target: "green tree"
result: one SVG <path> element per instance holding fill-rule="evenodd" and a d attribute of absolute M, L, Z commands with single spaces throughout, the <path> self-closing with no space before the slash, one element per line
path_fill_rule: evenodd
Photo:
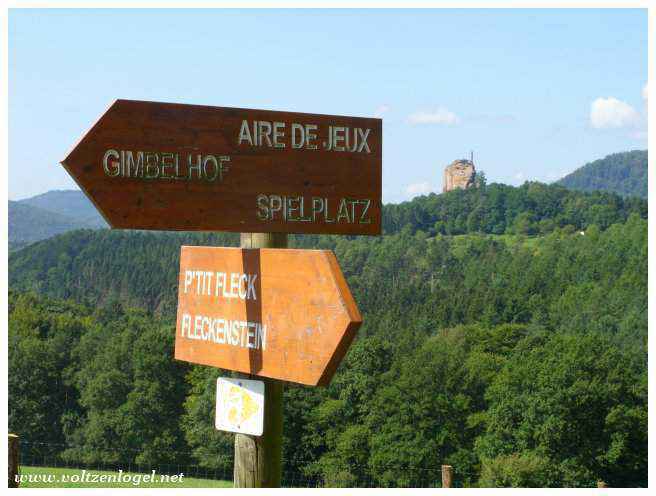
<path fill-rule="evenodd" d="M 75 376 L 75 384 L 80 394 L 79 402 L 83 412 L 83 422 L 70 433 L 68 442 L 75 447 L 66 450 L 65 456 L 69 461 L 94 462 L 130 462 L 140 464 L 172 463 L 185 446 L 180 426 L 183 401 L 187 393 L 184 377 L 187 366 L 172 359 L 174 330 L 141 311 L 129 310 L 102 326 L 95 326 L 82 336 L 73 356 L 81 365 Z"/>
<path fill-rule="evenodd" d="M 8 342 L 9 354 L 8 376 L 9 402 L 9 430 L 18 434 L 25 440 L 32 443 L 29 455 L 51 453 L 56 446 L 64 442 L 65 429 L 64 416 L 74 415 L 78 393 L 68 380 L 77 366 L 71 358 L 71 351 L 81 336 L 91 324 L 87 309 L 71 303 L 56 302 L 30 294 L 9 293 L 9 308 L 10 314 Z"/>
<path fill-rule="evenodd" d="M 537 456 L 541 460 L 532 476 L 532 483 L 543 486 L 594 487 L 597 480 L 603 480 L 613 487 L 644 485 L 646 481 L 647 459 L 647 422 L 646 351 L 625 350 L 614 345 L 611 336 L 592 333 L 579 335 L 559 334 L 529 339 L 522 344 L 521 350 L 509 359 L 485 394 L 490 406 L 485 416 L 486 431 L 477 442 L 477 451 L 486 464 L 493 466 L 499 463 L 499 457 L 516 457 Z M 545 472 L 542 465 L 546 459 L 553 470 Z M 538 479 L 538 474 L 543 474 L 545 478 Z M 515 480 L 505 477 L 506 482 Z"/>

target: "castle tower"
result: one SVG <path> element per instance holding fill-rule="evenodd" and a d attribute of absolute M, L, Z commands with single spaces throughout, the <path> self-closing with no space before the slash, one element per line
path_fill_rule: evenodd
<path fill-rule="evenodd" d="M 456 189 L 466 189 L 473 186 L 476 172 L 473 160 L 473 151 L 470 160 L 464 159 L 456 160 L 444 169 L 443 186 L 443 192 L 447 192 Z"/>

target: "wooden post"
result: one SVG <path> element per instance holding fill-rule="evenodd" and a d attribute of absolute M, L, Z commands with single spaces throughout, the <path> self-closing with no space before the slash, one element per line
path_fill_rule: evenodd
<path fill-rule="evenodd" d="M 256 378 L 265 382 L 264 418 L 263 436 L 252 436 L 244 434 L 236 434 L 235 439 L 234 470 L 234 488 L 271 488 L 280 487 L 282 467 L 282 405 L 283 383 L 272 379 Z M 281 233 L 241 233 L 241 248 L 287 248 L 287 234 Z"/>
<path fill-rule="evenodd" d="M 18 488 L 18 481 L 15 479 L 19 472 L 19 435 L 8 433 L 8 488 Z"/>
<path fill-rule="evenodd" d="M 441 465 L 442 479 L 442 488 L 452 488 L 453 472 L 453 467 L 450 465 Z"/>

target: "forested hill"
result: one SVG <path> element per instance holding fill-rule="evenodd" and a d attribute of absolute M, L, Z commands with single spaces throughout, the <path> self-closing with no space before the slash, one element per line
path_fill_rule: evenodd
<path fill-rule="evenodd" d="M 495 183 L 479 189 L 455 190 L 445 193 L 418 197 L 408 202 L 385 206 L 383 214 L 383 225 L 385 233 L 392 233 L 408 227 L 413 231 L 420 230 L 429 234 L 460 234 L 477 232 L 491 234 L 517 233 L 522 234 L 549 233 L 555 228 L 569 225 L 578 229 L 594 223 L 603 229 L 613 223 L 624 220 L 633 211 L 644 217 L 647 213 L 647 202 L 637 198 L 623 198 L 613 193 L 601 192 L 586 193 L 572 190 L 556 184 L 548 185 L 538 182 L 527 182 L 519 187 Z"/>
<path fill-rule="evenodd" d="M 238 234 L 179 233 L 82 230 L 72 232 L 34 244 L 9 255 L 9 281 L 14 289 L 35 290 L 52 296 L 101 303 L 116 298 L 157 313 L 170 314 L 175 306 L 179 248 L 181 244 L 196 245 L 237 246 Z M 647 201 L 635 198 L 624 199 L 614 194 L 596 192 L 586 193 L 571 191 L 559 186 L 539 183 L 527 183 L 520 187 L 492 184 L 476 190 L 457 190 L 441 195 L 424 196 L 402 204 L 385 206 L 384 224 L 386 233 L 420 232 L 429 237 L 440 235 L 473 234 L 544 235 L 556 231 L 577 232 L 593 225 L 603 230 L 612 224 L 624 222 L 632 213 L 644 219 L 647 214 Z M 348 238 L 336 236 L 291 236 L 291 245 L 306 248 L 333 248 L 346 242 Z M 363 237 L 349 241 L 349 246 L 375 246 L 379 239 Z"/>
<path fill-rule="evenodd" d="M 36 207 L 75 219 L 88 227 L 95 228 L 107 227 L 106 223 L 95 207 L 83 192 L 79 190 L 54 190 L 22 200 L 19 203 Z"/>
<path fill-rule="evenodd" d="M 441 463 L 454 465 L 457 485 L 553 487 L 594 487 L 599 479 L 614 487 L 647 485 L 647 221 L 634 214 L 628 220 L 605 229 L 588 226 L 584 235 L 566 228 L 538 238 L 478 235 L 428 237 L 408 230 L 381 237 L 320 237 L 313 245 L 334 249 L 365 321 L 329 388 L 308 388 L 289 385 L 285 388 L 284 483 L 291 485 L 422 487 L 439 485 Z M 183 364 L 172 359 L 178 246 L 180 242 L 227 244 L 237 239 L 179 238 L 154 234 L 83 231 L 64 235 L 25 249 L 11 260 L 12 288 L 24 283 L 50 295 L 73 296 L 65 301 L 11 291 L 9 305 L 9 429 L 43 445 L 49 459 L 59 456 L 68 463 L 197 464 L 231 475 L 234 436 L 215 430 L 213 422 L 217 369 Z M 158 307 L 163 318 L 129 308 L 139 305 Z M 103 305 L 92 304 L 103 294 Z M 28 253 L 35 265 L 31 274 Z"/>
<path fill-rule="evenodd" d="M 531 234 L 550 232 L 555 226 L 571 225 L 578 228 L 591 223 L 604 227 L 626 217 L 626 212 L 637 211 L 642 215 L 646 213 L 646 204 L 629 199 L 618 199 L 615 195 L 600 193 L 593 197 L 556 185 L 547 185 L 536 182 L 528 182 L 518 188 L 501 184 L 492 184 L 483 189 L 457 190 L 441 195 L 432 194 L 399 204 L 388 204 L 383 206 L 383 225 L 385 233 L 394 233 L 405 227 L 415 231 L 420 230 L 429 234 L 462 234 L 470 232 L 497 234 L 516 232 Z M 106 223 L 81 191 L 63 191 L 53 191 L 17 202 L 10 202 L 9 220 L 10 224 L 9 241 L 12 249 L 74 229 L 106 227 Z"/>
<path fill-rule="evenodd" d="M 138 307 L 157 313 L 174 314 L 177 297 L 176 292 L 180 245 L 238 246 L 239 234 L 211 233 L 192 233 L 95 230 L 86 229 L 74 231 L 36 243 L 10 255 L 9 259 L 10 285 L 12 289 L 29 290 L 60 298 L 72 298 L 77 301 L 101 305 L 121 301 L 130 307 Z"/>
<path fill-rule="evenodd" d="M 10 250 L 18 249 L 40 240 L 49 238 L 68 231 L 85 228 L 102 228 L 107 226 L 104 220 L 82 191 L 76 190 L 56 190 L 18 201 L 9 201 L 8 217 L 9 225 L 9 246 Z"/>
<path fill-rule="evenodd" d="M 293 236 L 291 246 L 333 249 L 365 321 L 329 387 L 285 386 L 284 465 L 283 485 L 439 487 L 441 463 L 454 466 L 456 486 L 595 487 L 599 479 L 612 487 L 647 486 L 647 201 L 605 193 L 582 193 L 531 182 L 519 188 L 497 185 L 417 199 L 395 207 L 394 216 L 385 220 L 388 234 L 379 237 Z M 231 476 L 234 436 L 214 428 L 216 378 L 226 372 L 209 367 L 193 366 L 172 360 L 180 244 L 229 246 L 238 244 L 237 234 L 161 233 L 81 230 L 41 241 L 9 255 L 9 429 L 36 443 L 48 459 L 72 464 L 95 463 L 199 465 Z"/>
<path fill-rule="evenodd" d="M 48 238 L 71 230 L 83 228 L 88 226 L 82 222 L 71 217 L 19 202 L 9 201 L 8 206 L 8 226 L 9 246 L 10 250 L 22 247 L 39 240 Z"/>
<path fill-rule="evenodd" d="M 611 154 L 602 159 L 591 162 L 576 170 L 558 181 L 558 183 L 568 188 L 585 191 L 591 191 L 600 190 L 614 192 L 624 196 L 636 196 L 647 199 L 648 193 L 648 151 L 635 150 L 627 152 Z"/>

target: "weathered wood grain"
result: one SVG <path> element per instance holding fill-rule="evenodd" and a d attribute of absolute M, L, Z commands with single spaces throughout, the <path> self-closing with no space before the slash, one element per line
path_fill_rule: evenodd
<path fill-rule="evenodd" d="M 61 163 L 113 228 L 208 231 L 361 234 L 381 234 L 382 158 L 382 121 L 378 119 L 124 100 L 116 100 Z M 254 138 L 245 139 L 242 123 L 254 123 L 259 133 L 259 123 L 280 124 L 278 131 L 285 135 L 273 140 L 273 131 L 259 138 L 263 144 L 254 144 Z M 302 127 L 316 125 L 314 148 L 292 146 L 292 128 L 295 124 Z M 345 147 L 344 137 L 349 134 L 352 151 L 325 150 L 323 143 L 331 140 L 331 127 L 338 128 L 339 148 Z M 193 166 L 200 154 L 201 161 L 211 157 L 204 166 L 206 174 L 189 168 L 190 161 Z M 360 144 L 366 141 L 367 147 L 361 150 L 353 143 L 358 137 Z M 300 144 L 300 131 L 295 131 L 296 141 Z M 127 169 L 128 151 L 132 160 Z M 138 168 L 138 157 L 143 160 Z M 249 134 L 254 134 L 251 124 Z"/>
<path fill-rule="evenodd" d="M 181 251 L 175 353 L 177 359 L 260 376 L 309 385 L 327 385 L 361 324 L 362 319 L 333 253 L 324 250 L 215 248 L 182 246 Z M 233 322 L 251 322 L 252 326 L 238 326 L 238 339 L 229 334 Z M 238 292 L 226 282 L 243 276 L 244 281 Z M 254 282 L 248 291 L 246 278 Z M 217 295 L 217 281 L 222 281 Z M 209 280 L 208 289 L 203 285 Z M 213 274 L 210 278 L 202 273 Z"/>

